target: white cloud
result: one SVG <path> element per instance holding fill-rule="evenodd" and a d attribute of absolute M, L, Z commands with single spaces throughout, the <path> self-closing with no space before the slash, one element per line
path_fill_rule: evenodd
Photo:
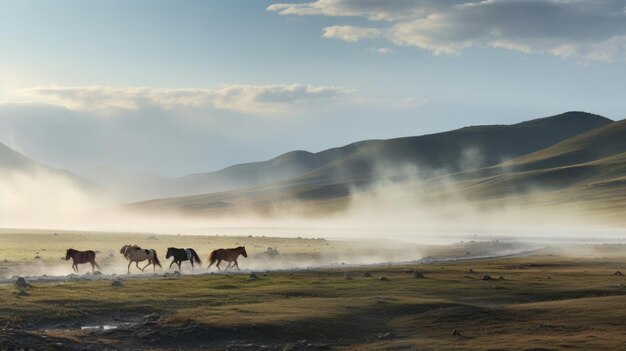
<path fill-rule="evenodd" d="M 355 42 L 364 39 L 369 39 L 379 37 L 384 33 L 380 30 L 375 28 L 367 28 L 345 25 L 340 26 L 333 26 L 324 28 L 323 33 L 323 37 L 327 38 L 338 39 L 350 42 Z"/>
<path fill-rule="evenodd" d="M 384 21 L 390 23 L 384 27 L 371 27 L 340 25 L 325 27 L 323 37 L 353 42 L 364 39 L 382 37 L 397 45 L 416 47 L 427 50 L 436 55 L 442 54 L 453 55 L 472 47 L 505 49 L 531 54 L 548 54 L 585 61 L 616 61 L 626 59 L 626 3 L 622 0 L 438 0 L 319 0 L 308 3 L 298 4 L 283 3 L 270 6 L 268 10 L 284 15 L 317 15 L 337 17 L 361 17 L 371 21 Z"/>
<path fill-rule="evenodd" d="M 187 108 L 208 108 L 240 112 L 250 114 L 281 114 L 300 111 L 313 104 L 330 104 L 348 102 L 352 97 L 352 90 L 336 87 L 303 85 L 299 84 L 289 84 L 287 85 L 231 85 L 216 89 L 162 88 L 91 86 L 67 87 L 55 85 L 35 87 L 11 92 L 10 102 L 37 103 L 52 104 L 75 110 L 103 111 L 126 110 L 136 110 L 146 107 L 154 106 L 164 109 Z"/>
<path fill-rule="evenodd" d="M 376 49 L 376 53 L 377 52 L 381 54 L 389 54 L 394 52 L 394 50 L 390 48 L 384 47 Z"/>

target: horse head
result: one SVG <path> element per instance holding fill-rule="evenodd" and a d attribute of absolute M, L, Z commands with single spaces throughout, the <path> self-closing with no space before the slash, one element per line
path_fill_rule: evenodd
<path fill-rule="evenodd" d="M 240 246 L 239 249 L 240 253 L 246 258 L 248 257 L 245 247 L 246 246 Z"/>
<path fill-rule="evenodd" d="M 166 255 L 166 259 L 169 259 L 173 254 L 173 248 L 170 247 L 170 249 L 169 247 Z"/>
<path fill-rule="evenodd" d="M 124 255 L 125 257 L 126 255 L 126 253 L 128 249 L 129 245 L 127 244 L 128 245 L 124 245 L 120 250 L 120 254 Z"/>
<path fill-rule="evenodd" d="M 70 248 L 71 249 L 67 249 L 66 254 L 66 258 L 65 256 L 66 261 L 70 259 L 72 257 L 72 253 L 74 250 Z"/>

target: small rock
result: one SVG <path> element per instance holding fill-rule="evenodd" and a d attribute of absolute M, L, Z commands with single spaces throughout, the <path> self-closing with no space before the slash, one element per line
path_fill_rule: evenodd
<path fill-rule="evenodd" d="M 38 259 L 38 260 L 42 258 L 38 255 L 37 256 L 36 255 L 34 259 Z"/>
<path fill-rule="evenodd" d="M 613 273 L 613 275 L 618 276 L 623 276 L 624 274 L 620 271 L 615 271 L 617 272 Z"/>
<path fill-rule="evenodd" d="M 345 272 L 344 274 L 344 278 L 348 280 L 351 280 L 352 278 L 352 274 L 348 272 Z"/>
<path fill-rule="evenodd" d="M 121 287 L 122 286 L 122 282 L 119 280 L 114 280 L 111 282 L 111 286 L 117 287 Z"/>
<path fill-rule="evenodd" d="M 452 336 L 461 336 L 461 333 L 456 329 L 454 329 L 451 333 Z"/>
<path fill-rule="evenodd" d="M 258 277 L 255 273 L 251 273 L 248 279 L 251 280 L 257 280 L 258 278 Z"/>
<path fill-rule="evenodd" d="M 506 279 L 502 276 L 496 276 L 494 279 L 496 280 L 503 281 Z"/>
<path fill-rule="evenodd" d="M 363 275 L 363 277 L 372 277 L 372 274 L 369 272 L 365 272 L 361 275 Z"/>
<path fill-rule="evenodd" d="M 378 336 L 379 341 L 380 340 L 388 340 L 393 338 L 395 336 L 392 333 L 388 332 L 380 334 Z"/>
<path fill-rule="evenodd" d="M 385 276 L 380 276 L 378 279 L 378 280 L 383 281 L 390 281 L 388 280 L 390 279 Z"/>
<path fill-rule="evenodd" d="M 93 273 L 94 276 L 99 276 L 103 275 L 103 273 L 99 271 L 96 271 L 94 272 Z"/>
<path fill-rule="evenodd" d="M 474 270 L 470 268 L 468 272 L 469 273 L 475 273 L 475 271 Z"/>
<path fill-rule="evenodd" d="M 162 316 L 157 313 L 153 313 L 143 317 L 144 323 L 156 323 L 161 317 Z"/>
<path fill-rule="evenodd" d="M 28 292 L 24 291 L 19 291 L 21 292 L 17 292 L 16 295 L 17 296 L 23 297 L 24 296 L 30 296 L 30 294 Z"/>
<path fill-rule="evenodd" d="M 15 287 L 22 292 L 24 292 L 31 289 L 32 287 L 25 279 L 24 277 L 18 277 L 15 283 Z"/>
<path fill-rule="evenodd" d="M 419 279 L 423 279 L 426 277 L 423 274 L 417 271 L 413 271 L 412 275 L 413 275 L 414 278 Z"/>
<path fill-rule="evenodd" d="M 482 280 L 486 281 L 488 280 L 492 280 L 492 277 L 488 274 L 486 274 L 482 276 L 481 279 Z"/>

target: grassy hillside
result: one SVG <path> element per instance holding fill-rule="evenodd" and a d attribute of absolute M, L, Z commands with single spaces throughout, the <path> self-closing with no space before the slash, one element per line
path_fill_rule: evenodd
<path fill-rule="evenodd" d="M 300 150 L 287 153 L 270 160 L 236 165 L 214 172 L 200 173 L 178 178 L 163 178 L 141 175 L 129 176 L 91 175 L 92 179 L 124 196 L 129 201 L 166 197 L 185 196 L 239 189 L 292 180 L 296 183 L 309 182 L 333 182 L 367 180 L 386 170 L 407 166 L 453 170 L 493 165 L 507 159 L 527 154 L 611 122 L 604 117 L 580 112 L 569 112 L 563 114 L 512 125 L 474 126 L 437 134 L 382 140 L 367 140 L 315 153 Z"/>
<path fill-rule="evenodd" d="M 285 181 L 244 189 L 191 196 L 153 200 L 132 204 L 130 208 L 147 211 L 174 212 L 197 215 L 215 215 L 248 212 L 263 214 L 283 214 L 292 212 L 310 214 L 331 213 L 347 208 L 352 200 L 350 195 L 355 191 L 368 193 L 374 183 L 379 191 L 381 183 L 404 184 L 406 197 L 415 196 L 429 196 L 435 199 L 450 188 L 473 201 L 515 196 L 539 189 L 552 191 L 580 186 L 562 199 L 579 198 L 579 192 L 592 193 L 599 190 L 599 185 L 591 189 L 583 185 L 591 181 L 602 182 L 604 188 L 620 187 L 622 183 L 611 180 L 626 175 L 619 158 L 593 158 L 599 155 L 610 156 L 625 146 L 624 122 L 613 123 L 599 116 L 573 112 L 509 126 L 492 126 L 470 127 L 444 133 L 416 137 L 364 142 L 342 156 L 301 176 Z M 553 167 L 532 169 L 519 166 L 528 160 L 540 160 L 543 155 L 556 153 L 552 149 L 568 154 L 577 153 L 583 155 L 577 159 L 583 162 Z M 505 162 L 500 161 L 517 155 L 521 157 Z M 564 141 L 560 138 L 564 135 L 574 135 Z M 610 193 L 614 199 L 619 191 Z M 446 183 L 446 189 L 441 189 L 441 183 Z M 539 146 L 547 148 L 538 151 Z M 594 126 L 600 126 L 589 131 Z"/>

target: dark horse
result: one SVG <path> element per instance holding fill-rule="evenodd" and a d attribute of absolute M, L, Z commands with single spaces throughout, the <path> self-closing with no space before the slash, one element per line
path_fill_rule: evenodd
<path fill-rule="evenodd" d="M 169 247 L 167 252 L 166 259 L 173 257 L 173 260 L 169 267 L 170 269 L 175 262 L 178 266 L 180 271 L 182 261 L 190 261 L 193 270 L 194 265 L 194 261 L 199 264 L 202 263 L 199 256 L 194 249 L 190 248 L 185 249 Z"/>
<path fill-rule="evenodd" d="M 78 272 L 78 264 L 90 263 L 92 267 L 92 272 L 94 272 L 96 266 L 100 271 L 100 267 L 95 261 L 96 252 L 90 250 L 86 251 L 79 251 L 71 248 L 66 251 L 66 258 L 65 256 L 66 261 L 71 258 L 73 261 L 72 269 L 73 268 L 75 272 Z"/>
<path fill-rule="evenodd" d="M 217 261 L 216 267 L 221 271 L 220 265 L 222 261 L 230 262 L 226 269 L 233 267 L 231 265 L 234 263 L 238 270 L 240 269 L 237 262 L 238 255 L 242 255 L 247 259 L 247 253 L 244 246 L 240 246 L 236 248 L 224 249 L 219 249 L 212 251 L 209 257 L 210 264 L 207 269 L 208 269 Z"/>

